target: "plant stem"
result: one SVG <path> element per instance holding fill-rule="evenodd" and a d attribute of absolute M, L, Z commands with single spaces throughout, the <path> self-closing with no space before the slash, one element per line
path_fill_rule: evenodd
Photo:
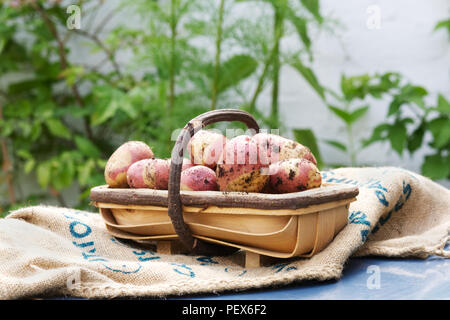
<path fill-rule="evenodd" d="M 68 65 L 64 44 L 60 37 L 56 28 L 54 24 L 45 11 L 40 5 L 35 2 L 30 2 L 35 10 L 38 11 L 44 22 L 55 39 L 58 45 L 59 58 L 62 70 L 67 69 Z M 70 86 L 76 102 L 80 108 L 84 108 L 84 103 L 82 99 L 77 86 L 74 84 Z M 86 115 L 83 119 L 85 129 L 89 139 L 93 141 L 94 139 L 91 127 L 90 126 L 89 119 Z"/>
<path fill-rule="evenodd" d="M 60 206 L 65 207 L 67 207 L 67 203 L 65 202 L 64 198 L 61 193 L 57 190 L 51 187 L 49 189 L 51 194 L 56 198 Z"/>
<path fill-rule="evenodd" d="M 221 46 L 222 40 L 222 27 L 223 23 L 224 5 L 225 0 L 221 0 L 219 10 L 219 16 L 217 29 L 216 46 L 215 66 L 214 73 L 213 83 L 212 87 L 212 91 L 211 110 L 214 110 L 216 107 L 218 91 L 218 86 L 220 67 Z"/>
<path fill-rule="evenodd" d="M 106 46 L 100 39 L 97 35 L 93 34 L 91 34 L 83 30 L 74 29 L 74 31 L 78 34 L 88 38 L 95 42 L 104 52 L 111 63 L 113 65 L 114 69 L 119 76 L 121 76 L 121 73 L 120 68 L 116 60 L 115 61 L 115 56 L 113 52 L 108 48 Z"/>
<path fill-rule="evenodd" d="M 176 0 L 171 0 L 170 17 L 170 27 L 171 31 L 170 42 L 170 56 L 169 79 L 169 114 L 172 112 L 174 104 L 175 98 L 175 67 L 176 57 L 175 53 L 176 39 L 176 34 L 177 22 L 175 14 Z"/>
<path fill-rule="evenodd" d="M 351 166 L 356 166 L 356 153 L 354 147 L 353 130 L 352 125 L 346 125 L 347 132 L 348 138 L 348 147 L 350 158 Z"/>
<path fill-rule="evenodd" d="M 273 62 L 272 96 L 271 115 L 271 119 L 275 119 L 275 122 L 278 126 L 279 120 L 279 110 L 278 106 L 279 90 L 279 83 L 280 61 L 280 40 L 283 33 L 283 8 L 275 4 L 274 9 L 274 49 Z"/>
<path fill-rule="evenodd" d="M 275 46 L 273 46 L 269 55 L 265 62 L 264 66 L 263 71 L 258 80 L 257 86 L 250 102 L 249 106 L 249 110 L 250 112 L 254 112 L 255 111 L 255 107 L 256 101 L 258 97 L 262 90 L 264 82 L 265 79 L 269 68 L 271 64 L 273 59 L 273 55 L 275 54 Z"/>
<path fill-rule="evenodd" d="M 350 123 L 346 123 L 346 128 L 348 139 L 348 153 L 350 158 L 350 162 L 352 167 L 356 166 L 356 155 L 354 143 L 353 130 L 353 125 Z M 348 113 L 350 110 L 350 102 L 346 101 L 345 104 L 345 108 Z"/>
<path fill-rule="evenodd" d="M 264 64 L 264 66 L 263 71 L 258 80 L 257 86 L 250 102 L 249 107 L 249 111 L 254 113 L 255 109 L 256 101 L 263 88 L 264 81 L 268 72 L 269 68 L 273 62 L 274 58 L 274 57 L 277 53 L 279 49 L 277 45 L 282 37 L 282 32 L 281 27 L 276 34 L 274 39 L 274 43 L 266 60 Z"/>
<path fill-rule="evenodd" d="M 7 144 L 6 145 L 6 140 L 7 139 L 3 138 L 0 140 L 2 156 L 3 159 L 2 170 L 5 176 L 8 192 L 10 203 L 10 204 L 14 204 L 16 203 L 16 199 L 13 181 L 12 171 L 13 169 L 12 164 L 9 158 Z M 2 105 L 0 102 L 0 120 L 4 119 L 3 118 L 2 109 Z"/>

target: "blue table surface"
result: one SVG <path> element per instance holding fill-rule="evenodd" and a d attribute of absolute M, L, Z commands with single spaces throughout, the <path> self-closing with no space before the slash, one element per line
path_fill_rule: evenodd
<path fill-rule="evenodd" d="M 324 281 L 311 281 L 295 283 L 283 286 L 273 287 L 267 287 L 237 292 L 225 292 L 214 294 L 207 294 L 176 296 L 170 296 L 163 299 L 176 300 L 303 300 L 450 300 L 450 259 L 433 256 L 426 259 L 360 258 L 350 258 L 346 263 L 342 277 L 338 280 Z M 85 299 L 75 297 L 53 297 L 49 300 L 72 300 Z M 147 297 L 152 300 L 159 300 L 152 297 Z M 146 299 L 144 296 L 138 299 Z"/>
<path fill-rule="evenodd" d="M 241 292 L 230 292 L 218 294 L 211 294 L 177 297 L 170 297 L 170 299 L 205 299 L 212 300 L 216 299 L 275 300 L 281 299 L 288 300 L 296 299 L 323 300 L 331 299 L 336 300 L 376 300 L 380 299 L 387 300 L 395 300 L 400 299 L 413 300 L 417 299 L 424 300 L 430 299 L 435 300 L 450 299 L 450 260 L 439 257 L 433 256 L 426 259 L 356 258 L 349 259 L 340 280 L 327 281 L 323 282 L 311 281 L 273 288 L 266 288 L 255 290 L 249 290 Z"/>

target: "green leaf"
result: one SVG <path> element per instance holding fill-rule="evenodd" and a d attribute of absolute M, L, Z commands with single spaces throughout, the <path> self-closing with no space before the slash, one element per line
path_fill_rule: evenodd
<path fill-rule="evenodd" d="M 377 141 L 379 141 L 387 139 L 387 134 L 390 127 L 390 125 L 386 123 L 382 123 L 374 128 L 372 134 L 372 136 L 368 139 L 363 140 L 362 147 L 364 148 L 368 146 Z"/>
<path fill-rule="evenodd" d="M 97 165 L 100 169 L 104 169 L 106 167 L 107 161 L 108 160 L 101 159 L 97 159 L 96 163 Z"/>
<path fill-rule="evenodd" d="M 23 99 L 24 100 L 19 100 L 13 103 L 5 105 L 4 114 L 6 117 L 25 118 L 29 116 L 33 113 L 33 108 L 29 100 Z"/>
<path fill-rule="evenodd" d="M 442 94 L 439 94 L 438 99 L 437 111 L 442 112 L 440 113 L 450 114 L 450 103 L 446 100 Z"/>
<path fill-rule="evenodd" d="M 344 144 L 338 141 L 334 140 L 324 140 L 324 142 L 332 146 L 345 152 L 346 152 L 347 148 Z"/>
<path fill-rule="evenodd" d="M 81 153 L 87 157 L 94 158 L 98 158 L 100 155 L 100 150 L 89 140 L 81 136 L 77 135 L 74 140 L 77 147 L 81 152 Z"/>
<path fill-rule="evenodd" d="M 6 39 L 2 38 L 0 38 L 0 54 L 1 54 L 4 48 L 7 41 Z"/>
<path fill-rule="evenodd" d="M 64 124 L 58 119 L 52 118 L 50 118 L 45 121 L 45 123 L 47 127 L 54 136 L 62 138 L 69 139 L 71 138 L 71 134 L 70 132 Z"/>
<path fill-rule="evenodd" d="M 366 114 L 369 108 L 369 106 L 363 106 L 353 111 L 350 115 L 351 123 L 353 123 L 355 122 L 365 114 Z"/>
<path fill-rule="evenodd" d="M 310 12 L 319 23 L 321 23 L 323 22 L 323 18 L 320 13 L 319 0 L 301 0 L 301 2 L 306 9 Z"/>
<path fill-rule="evenodd" d="M 400 83 L 401 79 L 401 75 L 397 73 L 393 72 L 388 72 L 381 75 L 377 75 L 371 78 L 378 81 L 378 82 L 374 84 L 369 82 L 368 89 L 368 93 L 377 99 L 381 98 L 383 94 L 388 93 L 393 89 L 397 88 Z"/>
<path fill-rule="evenodd" d="M 14 127 L 11 121 L 6 121 L 2 119 L 0 119 L 0 135 L 4 137 L 10 136 L 13 131 L 14 131 Z"/>
<path fill-rule="evenodd" d="M 352 117 L 350 113 L 343 109 L 330 105 L 328 105 L 328 108 L 336 115 L 346 123 L 349 124 L 353 123 L 352 122 Z"/>
<path fill-rule="evenodd" d="M 94 169 L 95 165 L 95 161 L 93 159 L 89 159 L 86 163 L 78 167 L 78 180 L 81 186 L 86 186 L 88 182 L 91 175 L 92 169 Z"/>
<path fill-rule="evenodd" d="M 131 119 L 135 119 L 138 117 L 138 113 L 135 108 L 134 104 L 130 101 L 126 99 L 122 99 L 122 101 L 120 109 L 126 113 Z"/>
<path fill-rule="evenodd" d="M 398 112 L 400 108 L 403 103 L 403 101 L 402 101 L 396 97 L 396 98 L 393 99 L 389 106 L 388 112 L 388 116 L 390 116 L 397 113 Z"/>
<path fill-rule="evenodd" d="M 432 134 L 434 139 L 433 146 L 439 149 L 440 148 L 444 147 L 449 141 L 450 143 L 450 118 L 448 117 L 441 117 L 434 119 L 428 123 L 428 127 Z"/>
<path fill-rule="evenodd" d="M 448 20 L 443 20 L 438 22 L 435 27 L 434 30 L 437 30 L 443 28 L 447 28 L 447 30 L 449 33 L 450 35 L 450 19 L 446 19 Z"/>
<path fill-rule="evenodd" d="M 391 147 L 401 156 L 407 140 L 407 132 L 406 125 L 402 122 L 396 122 L 396 123 L 389 127 L 388 133 L 388 137 L 391 144 Z"/>
<path fill-rule="evenodd" d="M 25 149 L 21 149 L 17 151 L 17 155 L 21 158 L 25 160 L 31 159 L 32 158 L 32 154 L 27 150 Z"/>
<path fill-rule="evenodd" d="M 8 93 L 11 94 L 18 94 L 28 92 L 43 84 L 46 84 L 48 81 L 48 79 L 44 77 L 38 77 L 34 79 L 25 80 L 17 82 L 11 83 L 8 88 Z"/>
<path fill-rule="evenodd" d="M 35 165 L 35 161 L 34 159 L 30 159 L 26 161 L 24 165 L 24 171 L 26 174 L 30 173 L 33 169 Z"/>
<path fill-rule="evenodd" d="M 34 122 L 31 130 L 30 137 L 30 141 L 33 142 L 37 140 L 40 136 L 42 132 L 42 127 L 40 123 L 38 122 Z"/>
<path fill-rule="evenodd" d="M 91 118 L 93 126 L 94 125 L 99 125 L 105 122 L 109 119 L 112 118 L 120 107 L 120 103 L 116 100 L 112 100 L 100 114 L 93 114 L 92 118 Z"/>
<path fill-rule="evenodd" d="M 47 188 L 48 185 L 50 181 L 51 173 L 51 163 L 49 162 L 44 162 L 40 164 L 39 164 L 37 168 L 37 178 L 39 185 L 43 188 Z"/>
<path fill-rule="evenodd" d="M 64 159 L 60 159 L 61 163 L 61 165 L 59 168 L 57 176 L 53 176 L 52 183 L 55 187 L 57 190 L 61 190 L 69 186 L 73 183 L 75 170 L 75 167 L 73 159 L 71 158 L 69 154 L 65 154 L 67 155 Z"/>
<path fill-rule="evenodd" d="M 221 93 L 233 86 L 237 85 L 241 81 L 245 79 L 255 72 L 257 68 L 258 64 L 256 60 L 250 56 L 244 54 L 240 54 L 232 57 L 226 61 L 221 64 L 220 69 L 220 76 L 219 78 L 217 92 Z"/>
<path fill-rule="evenodd" d="M 311 40 L 308 34 L 308 31 L 307 20 L 304 18 L 296 16 L 295 13 L 291 13 L 293 14 L 288 14 L 287 17 L 291 22 L 294 26 L 300 39 L 304 45 L 308 52 L 310 52 L 311 42 Z"/>
<path fill-rule="evenodd" d="M 356 98 L 363 99 L 368 94 L 369 90 L 369 86 L 370 76 L 366 74 L 361 75 L 348 77 L 344 76 L 346 75 L 341 75 L 341 90 L 344 96 L 347 101 L 351 101 Z"/>
<path fill-rule="evenodd" d="M 321 156 L 316 137 L 311 129 L 294 129 L 293 131 L 296 141 L 308 147 L 316 158 L 318 168 L 320 169 L 322 168 L 324 164 Z"/>
<path fill-rule="evenodd" d="M 417 150 L 419 149 L 422 144 L 424 135 L 425 133 L 425 124 L 423 123 L 418 127 L 416 128 L 412 134 L 408 137 L 407 144 L 408 151 L 412 154 Z"/>
<path fill-rule="evenodd" d="M 58 77 L 60 78 L 64 78 L 69 86 L 71 86 L 76 82 L 79 77 L 83 75 L 85 69 L 81 66 L 72 66 L 65 69 L 59 73 Z"/>
<path fill-rule="evenodd" d="M 439 154 L 426 156 L 421 168 L 422 174 L 430 178 L 435 180 L 447 178 L 450 173 L 450 162 L 448 157 L 444 157 Z"/>
<path fill-rule="evenodd" d="M 295 68 L 312 87 L 319 95 L 324 101 L 325 98 L 324 89 L 320 84 L 317 78 L 312 70 L 304 65 L 300 60 L 296 60 L 295 62 L 291 63 L 291 66 Z"/>

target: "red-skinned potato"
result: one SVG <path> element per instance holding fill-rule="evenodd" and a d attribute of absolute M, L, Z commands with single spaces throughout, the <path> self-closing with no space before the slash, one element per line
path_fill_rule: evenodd
<path fill-rule="evenodd" d="M 271 164 L 284 160 L 293 158 L 306 159 L 317 165 L 317 161 L 309 148 L 297 142 L 274 134 L 262 133 L 258 133 L 251 138 L 258 145 L 258 153 L 262 163 Z"/>
<path fill-rule="evenodd" d="M 270 177 L 270 189 L 277 193 L 286 193 L 297 192 L 319 187 L 321 186 L 321 175 L 315 164 L 305 159 L 298 159 L 294 158 L 292 159 L 282 160 L 271 165 L 269 169 Z"/>
<path fill-rule="evenodd" d="M 262 171 L 269 166 L 264 164 L 259 161 L 256 144 L 249 136 L 241 135 L 229 140 L 226 145 L 224 151 L 216 169 L 217 181 L 220 191 L 260 192 L 263 190 L 269 178 L 269 176 Z"/>
<path fill-rule="evenodd" d="M 153 158 L 154 154 L 149 146 L 143 142 L 139 141 L 130 141 L 121 145 L 111 156 L 107 162 L 104 174 L 106 182 L 110 188 L 124 188 L 128 187 L 127 178 L 127 170 L 132 164 L 143 159 Z"/>
<path fill-rule="evenodd" d="M 146 188 L 164 190 L 168 189 L 169 172 L 170 168 L 167 159 L 147 159 L 134 163 L 128 170 L 127 175 L 127 179 L 128 185 L 132 188 Z"/>
<path fill-rule="evenodd" d="M 214 169 L 224 149 L 224 147 L 227 141 L 226 137 L 219 133 L 211 130 L 200 130 L 192 137 L 188 143 L 187 147 L 187 151 L 189 152 L 191 163 L 195 165 L 202 165 Z"/>
<path fill-rule="evenodd" d="M 185 170 L 181 172 L 180 188 L 181 190 L 196 191 L 213 191 L 218 190 L 217 181 L 215 173 L 213 170 L 205 166 L 195 166 Z"/>

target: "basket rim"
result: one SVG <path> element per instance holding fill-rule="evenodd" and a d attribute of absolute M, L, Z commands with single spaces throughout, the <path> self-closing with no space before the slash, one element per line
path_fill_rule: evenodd
<path fill-rule="evenodd" d="M 262 209 L 298 209 L 318 204 L 323 204 L 329 202 L 354 198 L 359 194 L 358 186 L 346 184 L 325 184 L 318 188 L 293 193 L 277 194 L 232 192 L 210 191 L 180 191 L 181 203 L 186 206 L 203 207 L 212 205 L 220 207 L 249 208 Z M 139 205 L 162 206 L 167 207 L 168 203 L 168 190 L 159 190 L 143 188 L 135 189 L 110 188 L 106 185 L 101 185 L 91 189 L 90 194 L 90 200 L 93 202 L 111 203 L 123 205 Z"/>

